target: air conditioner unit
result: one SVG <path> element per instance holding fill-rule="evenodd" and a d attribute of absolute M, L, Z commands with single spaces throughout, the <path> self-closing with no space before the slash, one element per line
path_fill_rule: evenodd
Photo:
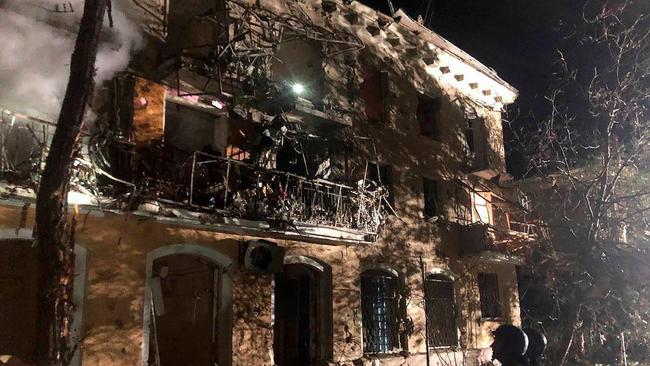
<path fill-rule="evenodd" d="M 253 240 L 247 242 L 241 246 L 240 257 L 240 262 L 243 269 L 255 272 L 270 272 L 274 273 L 281 272 L 283 268 L 283 263 L 286 249 L 278 246 L 275 243 L 264 240 Z"/>

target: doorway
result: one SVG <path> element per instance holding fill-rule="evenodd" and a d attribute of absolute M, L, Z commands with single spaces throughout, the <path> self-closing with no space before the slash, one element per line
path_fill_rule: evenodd
<path fill-rule="evenodd" d="M 332 322 L 331 299 L 331 269 L 317 263 L 318 267 L 302 263 L 292 263 L 284 265 L 284 271 L 275 276 L 275 301 L 274 346 L 275 364 L 281 366 L 303 365 L 308 366 L 321 364 L 325 361 L 331 359 Z"/>
<path fill-rule="evenodd" d="M 153 336 L 150 340 L 154 344 L 149 349 L 155 353 L 150 359 L 155 360 L 157 365 L 164 366 L 180 365 L 211 366 L 217 362 L 218 353 L 216 335 L 219 328 L 215 311 L 218 300 L 219 271 L 216 265 L 199 256 L 188 254 L 176 254 L 156 259 L 153 263 L 152 280 Z"/>

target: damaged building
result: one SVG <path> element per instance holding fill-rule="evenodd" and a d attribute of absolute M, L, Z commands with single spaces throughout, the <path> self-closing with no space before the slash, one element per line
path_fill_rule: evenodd
<path fill-rule="evenodd" d="M 77 218 L 74 290 L 75 313 L 70 335 L 75 365 L 480 365 L 490 359 L 491 330 L 504 323 L 520 324 L 516 266 L 524 265 L 528 250 L 538 234 L 505 170 L 501 113 L 516 100 L 517 90 L 484 65 L 400 10 L 388 16 L 355 1 L 323 0 L 133 0 L 130 15 L 146 35 L 145 46 L 132 58 L 129 69 L 98 85 L 92 108 L 96 116 L 85 128 L 69 196 L 70 212 Z M 0 166 L 2 177 L 0 204 L 0 329 L 16 329 L 14 333 L 0 332 L 0 354 L 13 354 L 30 361 L 33 356 L 37 268 L 32 240 L 35 190 L 55 124 L 34 113 L 1 105 Z"/>

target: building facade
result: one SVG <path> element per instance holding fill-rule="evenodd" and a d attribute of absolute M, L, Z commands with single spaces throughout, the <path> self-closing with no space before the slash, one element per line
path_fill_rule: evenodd
<path fill-rule="evenodd" d="M 69 199 L 71 215 L 76 218 L 75 315 L 70 336 L 76 365 L 427 365 L 450 365 L 481 365 L 490 359 L 491 330 L 504 323 L 520 324 L 516 270 L 535 235 L 517 213 L 517 194 L 507 187 L 501 120 L 502 109 L 516 99 L 517 91 L 484 65 L 399 10 L 390 17 L 359 3 L 330 0 L 284 1 L 142 0 L 127 13 L 146 37 L 145 45 L 133 56 L 128 70 L 99 85 L 93 108 L 97 118 L 86 127 Z M 30 360 L 35 298 L 32 234 L 35 190 L 39 169 L 55 124 L 24 111 L 2 107 L 2 192 L 0 204 L 0 279 L 5 328 L 18 330 L 11 336 L 0 335 L 0 351 Z"/>

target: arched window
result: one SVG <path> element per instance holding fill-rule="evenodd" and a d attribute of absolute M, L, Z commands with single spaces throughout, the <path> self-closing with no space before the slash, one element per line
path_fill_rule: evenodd
<path fill-rule="evenodd" d="M 458 344 L 455 316 L 455 307 L 453 281 L 449 277 L 439 274 L 430 274 L 425 281 L 425 290 L 426 312 L 428 323 L 429 347 L 443 347 L 454 346 Z"/>
<path fill-rule="evenodd" d="M 366 270 L 361 275 L 361 296 L 364 349 L 364 353 L 386 353 L 399 346 L 398 325 L 398 278 L 394 275 L 387 271 L 379 270 Z"/>

